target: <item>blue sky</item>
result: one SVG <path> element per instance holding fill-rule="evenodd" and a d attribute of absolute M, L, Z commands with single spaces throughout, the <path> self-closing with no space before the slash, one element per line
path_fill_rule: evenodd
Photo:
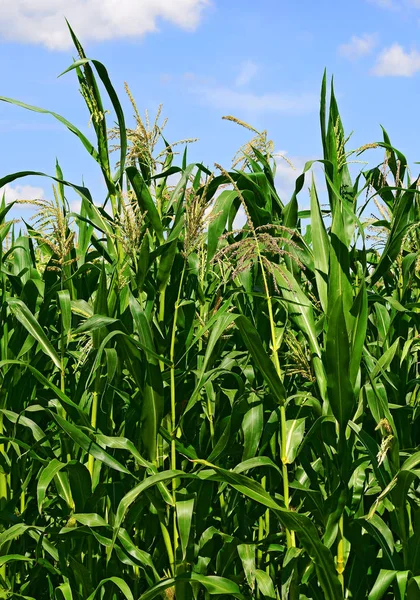
<path fill-rule="evenodd" d="M 248 132 L 220 118 L 230 113 L 261 130 L 266 128 L 278 151 L 286 153 L 298 170 L 294 173 L 285 162 L 279 162 L 277 185 L 285 200 L 306 160 L 321 157 L 319 126 L 319 92 L 324 66 L 335 79 L 335 87 L 346 132 L 354 131 L 348 149 L 381 139 L 380 123 L 386 127 L 393 144 L 407 155 L 410 164 L 420 160 L 418 106 L 420 91 L 420 0 L 299 0 L 258 0 L 73 0 L 71 6 L 63 0 L 2 0 L 2 17 L 0 25 L 0 68 L 2 73 L 0 95 L 15 98 L 60 113 L 89 135 L 88 114 L 78 90 L 74 71 L 57 80 L 57 75 L 70 65 L 75 54 L 63 21 L 66 15 L 86 49 L 87 56 L 103 61 L 120 96 L 127 80 L 140 110 L 148 108 L 152 117 L 161 102 L 169 121 L 165 132 L 169 142 L 188 137 L 200 138 L 189 150 L 190 159 L 212 165 L 216 161 L 228 167 L 236 149 L 248 139 Z M 1 175 L 29 169 L 53 174 L 57 156 L 67 179 L 78 184 L 83 178 L 99 204 L 105 198 L 99 169 L 74 136 L 49 116 L 29 112 L 0 102 Z M 14 184 L 6 190 L 8 199 L 52 194 L 47 180 L 31 178 Z M 128 123 L 132 112 L 124 97 Z"/>

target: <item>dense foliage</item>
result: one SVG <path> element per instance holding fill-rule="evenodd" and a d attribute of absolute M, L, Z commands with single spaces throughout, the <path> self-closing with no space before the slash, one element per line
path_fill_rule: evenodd
<path fill-rule="evenodd" d="M 351 178 L 346 140 L 332 89 L 328 107 L 325 77 L 321 94 L 321 130 L 327 206 L 322 208 L 308 162 L 291 199 L 280 199 L 275 189 L 275 158 L 266 134 L 256 133 L 229 171 L 218 166 L 214 175 L 201 164 L 188 164 L 185 152 L 179 167 L 158 123 L 143 121 L 137 111 L 135 129 L 127 128 L 119 101 L 102 63 L 87 60 L 73 33 L 80 59 L 73 64 L 98 142 L 95 147 L 74 125 L 51 113 L 77 136 L 102 171 L 107 188 L 105 203 L 94 202 L 87 188 L 66 182 L 57 164 L 53 200 L 34 201 L 38 216 L 20 236 L 7 215 L 12 205 L 3 202 L 0 213 L 1 254 L 0 291 L 0 597 L 56 600 L 178 598 L 341 599 L 420 598 L 419 413 L 418 190 L 407 173 L 405 156 L 393 148 L 384 131 L 384 141 L 358 149 L 359 154 L 382 146 L 386 161 Z M 119 124 L 109 131 L 99 84 Z M 298 211 L 297 194 L 310 186 L 310 211 Z M 68 189 L 81 197 L 81 211 L 71 212 L 65 196 Z M 34 172 L 19 172 L 0 179 L 1 187 Z M 374 200 L 382 215 L 375 221 L 365 218 Z M 119 148 L 117 172 L 113 173 L 111 139 Z M 242 228 L 234 230 L 238 212 L 247 220 Z M 41 110 L 2 98 L 31 110 Z"/>

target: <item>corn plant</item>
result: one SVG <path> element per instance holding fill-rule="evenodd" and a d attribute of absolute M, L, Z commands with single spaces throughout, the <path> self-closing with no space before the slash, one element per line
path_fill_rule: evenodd
<path fill-rule="evenodd" d="M 67 71 L 75 71 L 96 138 L 96 145 L 61 115 L 2 97 L 3 101 L 52 116 L 74 133 L 103 173 L 107 196 L 98 204 L 84 185 L 67 182 L 58 162 L 52 180 L 51 200 L 33 200 L 36 216 L 20 234 L 8 215 L 13 202 L 0 207 L 0 596 L 6 598 L 92 600 L 172 598 L 305 599 L 420 598 L 419 418 L 419 200 L 417 183 L 407 172 L 405 157 L 393 147 L 385 130 L 382 141 L 349 152 L 332 86 L 328 103 L 326 75 L 322 83 L 320 120 L 326 190 L 325 205 L 320 199 L 309 162 L 298 177 L 291 199 L 280 198 L 275 187 L 275 155 L 267 136 L 235 118 L 227 118 L 251 129 L 255 137 L 241 149 L 231 168 L 189 164 L 186 150 L 178 164 L 174 145 L 165 140 L 159 113 L 153 125 L 139 113 L 132 97 L 136 128 L 128 129 L 118 96 L 102 63 L 87 59 L 79 41 L 69 29 L 79 56 Z M 351 156 L 368 153 L 371 147 L 384 149 L 385 162 L 351 177 Z M 1 178 L 0 187 L 29 175 L 46 176 L 25 170 Z M 298 196 L 307 184 L 310 200 L 309 211 L 299 211 Z M 81 210 L 72 213 L 67 198 L 68 191 L 81 197 Z M 117 125 L 108 128 L 106 105 L 112 110 Z M 234 229 L 239 211 L 247 218 L 242 228 Z M 366 216 L 374 202 L 380 213 L 373 219 Z"/>

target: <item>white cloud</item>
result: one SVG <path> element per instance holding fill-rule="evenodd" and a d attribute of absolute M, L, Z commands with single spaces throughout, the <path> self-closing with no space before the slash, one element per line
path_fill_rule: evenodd
<path fill-rule="evenodd" d="M 163 85 L 167 85 L 171 83 L 173 79 L 173 75 L 169 73 L 161 73 L 160 76 L 160 83 Z"/>
<path fill-rule="evenodd" d="M 361 36 L 352 36 L 349 42 L 344 44 L 340 45 L 338 50 L 340 55 L 350 60 L 356 60 L 371 53 L 376 46 L 378 41 L 376 34 L 365 34 Z"/>
<path fill-rule="evenodd" d="M 0 194 L 1 198 L 5 193 L 6 202 L 9 203 L 18 200 L 30 200 L 43 199 L 45 193 L 43 188 L 29 185 L 19 185 L 21 184 L 13 185 L 7 184 L 4 188 L 0 189 Z"/>
<path fill-rule="evenodd" d="M 179 173 L 176 173 L 169 175 L 166 180 L 166 185 L 169 187 L 176 187 L 179 182 L 181 179 L 181 174 Z"/>
<path fill-rule="evenodd" d="M 79 198 L 74 199 L 69 202 L 70 209 L 71 211 L 76 213 L 80 213 L 82 202 L 83 201 Z"/>
<path fill-rule="evenodd" d="M 302 174 L 305 163 L 307 162 L 305 158 L 300 156 L 288 157 L 286 151 L 278 151 L 276 159 L 276 174 L 275 179 L 276 189 L 282 201 L 286 204 L 290 199 L 295 189 L 296 179 Z M 305 195 L 304 188 L 301 193 L 303 197 Z"/>
<path fill-rule="evenodd" d="M 300 114 L 310 112 L 318 107 L 318 98 L 316 94 L 308 93 L 295 94 L 289 93 L 262 93 L 244 92 L 226 87 L 215 85 L 199 85 L 190 88 L 190 91 L 196 95 L 202 104 L 218 109 L 226 111 L 269 112 L 275 112 L 287 114 Z"/>
<path fill-rule="evenodd" d="M 258 66 L 252 60 L 247 60 L 241 64 L 239 73 L 235 81 L 235 85 L 239 87 L 246 85 L 255 77 L 258 71 Z"/>
<path fill-rule="evenodd" d="M 398 1 L 399 0 L 368 0 L 369 3 L 378 6 L 378 7 L 390 10 L 398 10 L 400 9 L 400 5 Z"/>
<path fill-rule="evenodd" d="M 304 167 L 307 161 L 315 159 L 310 157 L 298 156 L 289 156 L 285 150 L 275 153 L 278 154 L 276 161 L 276 172 L 275 181 L 276 189 L 282 202 L 286 204 L 290 200 L 295 189 L 296 180 L 303 172 Z M 325 184 L 322 175 L 322 168 L 320 163 L 314 163 L 310 169 L 305 175 L 305 181 L 303 187 L 298 196 L 299 205 L 300 209 L 304 209 L 309 208 L 310 202 L 308 189 L 310 189 L 313 172 L 321 204 L 325 191 Z"/>
<path fill-rule="evenodd" d="M 369 4 L 373 4 L 381 8 L 393 11 L 398 11 L 404 9 L 416 8 L 420 8 L 420 0 L 367 0 Z"/>
<path fill-rule="evenodd" d="M 203 9 L 211 0 L 74 0 L 70 2 L 66 0 L 1 0 L 0 39 L 41 44 L 52 50 L 63 50 L 71 47 L 72 43 L 65 21 L 66 17 L 78 37 L 84 42 L 90 40 L 99 41 L 127 37 L 138 37 L 150 32 L 157 31 L 159 19 L 163 19 L 175 25 L 188 30 L 194 30 L 200 21 Z"/>
<path fill-rule="evenodd" d="M 276 174 L 275 179 L 276 189 L 283 203 L 287 203 L 291 197 L 295 188 L 295 183 L 297 178 L 302 172 L 305 160 L 299 157 L 293 157 L 293 160 L 287 156 L 287 151 L 279 151 L 276 160 Z"/>
<path fill-rule="evenodd" d="M 394 43 L 391 47 L 384 49 L 378 58 L 376 64 L 371 72 L 377 76 L 397 76 L 410 77 L 420 71 L 420 52 L 414 49 L 409 52 L 405 51 L 403 47 L 397 43 Z"/>

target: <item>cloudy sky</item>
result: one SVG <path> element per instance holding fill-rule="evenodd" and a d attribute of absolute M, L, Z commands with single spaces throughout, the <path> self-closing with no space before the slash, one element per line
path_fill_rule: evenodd
<path fill-rule="evenodd" d="M 127 0 L 1 0 L 0 47 L 1 95 L 58 112 L 89 135 L 89 117 L 78 89 L 74 71 L 57 80 L 57 76 L 70 65 L 75 55 L 65 23 L 67 17 L 83 44 L 88 56 L 104 62 L 120 95 L 127 80 L 141 110 L 148 108 L 152 116 L 161 102 L 169 120 L 165 134 L 170 141 L 188 137 L 200 138 L 190 149 L 190 159 L 212 165 L 216 161 L 228 166 L 238 146 L 248 140 L 246 131 L 220 118 L 228 113 L 268 131 L 279 152 L 285 152 L 299 171 L 306 160 L 320 157 L 319 112 L 319 90 L 324 67 L 333 77 L 346 132 L 355 131 L 348 147 L 355 147 L 381 139 L 381 124 L 385 126 L 393 144 L 407 154 L 411 164 L 420 160 L 418 108 L 420 88 L 420 0 L 299 0 Z M 99 204 L 105 194 L 97 166 L 73 135 L 49 116 L 30 112 L 0 102 L 1 176 L 15 171 L 34 170 L 53 174 L 56 156 L 68 180 L 89 186 Z M 31 178 L 7 187 L 7 199 L 49 196 L 52 192 L 46 180 Z M 277 182 L 282 195 L 288 196 L 297 173 L 280 161 Z M 128 118 L 132 110 L 124 98 Z"/>

